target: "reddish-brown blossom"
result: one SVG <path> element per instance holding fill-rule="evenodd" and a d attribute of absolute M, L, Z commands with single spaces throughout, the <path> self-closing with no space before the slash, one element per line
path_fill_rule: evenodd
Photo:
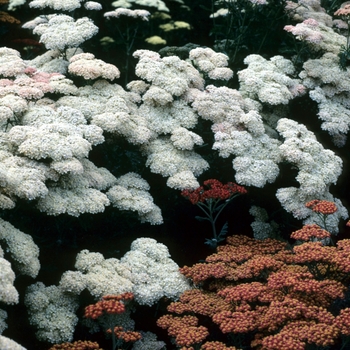
<path fill-rule="evenodd" d="M 125 312 L 125 304 L 120 300 L 125 300 L 125 301 L 133 299 L 133 293 L 128 292 L 118 295 L 107 295 L 101 298 L 103 299 L 94 304 L 88 305 L 85 309 L 85 318 L 97 319 L 105 313 L 108 314 L 120 314 Z"/>
<path fill-rule="evenodd" d="M 350 335 L 350 308 L 346 308 L 341 310 L 339 315 L 335 318 L 335 324 L 336 326 L 343 335 L 348 336 Z"/>
<path fill-rule="evenodd" d="M 20 20 L 19 20 L 14 17 L 10 15 L 6 12 L 2 11 L 0 11 L 0 22 L 10 23 L 13 24 L 17 24 L 21 23 Z"/>
<path fill-rule="evenodd" d="M 323 229 L 319 226 L 315 224 L 307 224 L 309 225 L 305 225 L 300 229 L 296 231 L 295 231 L 291 234 L 291 238 L 296 239 L 294 240 L 309 241 L 315 239 L 322 239 L 330 237 L 331 235 L 329 232 Z"/>
<path fill-rule="evenodd" d="M 192 345 L 201 343 L 209 334 L 207 328 L 202 326 L 198 326 L 198 318 L 194 316 L 186 316 L 180 317 L 169 315 L 165 315 L 157 320 L 157 325 L 163 329 L 167 329 L 170 336 L 175 338 L 177 345 L 182 346 L 188 347 Z"/>
<path fill-rule="evenodd" d="M 266 291 L 267 287 L 263 284 L 259 282 L 253 282 L 251 283 L 245 283 L 235 286 L 231 286 L 226 288 L 222 290 L 217 293 L 219 296 L 224 297 L 227 302 L 244 302 L 242 301 L 252 302 L 257 301 L 262 292 Z"/>
<path fill-rule="evenodd" d="M 141 333 L 140 333 L 136 331 L 124 331 L 123 327 L 119 326 L 115 326 L 117 327 L 114 327 L 114 332 L 117 338 L 122 340 L 127 343 L 134 342 L 141 339 L 142 337 Z M 110 334 L 112 332 L 111 329 L 107 329 L 107 331 L 106 332 Z"/>
<path fill-rule="evenodd" d="M 196 204 L 199 202 L 204 202 L 210 199 L 222 200 L 226 200 L 234 195 L 247 193 L 247 190 L 242 186 L 240 186 L 232 182 L 228 182 L 228 183 L 224 185 L 219 181 L 215 179 L 211 179 L 204 181 L 204 185 L 194 190 L 183 190 L 180 194 L 190 200 L 192 204 Z"/>
<path fill-rule="evenodd" d="M 248 310 L 250 311 L 240 312 L 239 311 L 235 312 L 225 311 L 217 313 L 212 317 L 213 322 L 219 325 L 220 329 L 224 334 L 229 333 L 247 333 L 256 329 L 257 327 L 257 321 L 258 313 Z"/>
<path fill-rule="evenodd" d="M 292 334 L 288 334 L 280 332 L 274 335 L 267 336 L 264 338 L 259 342 L 255 342 L 256 345 L 261 344 L 263 349 L 266 350 L 304 350 L 305 348 L 306 343 L 300 340 L 295 338 Z"/>
<path fill-rule="evenodd" d="M 185 292 L 176 303 L 172 303 L 168 308 L 169 312 L 180 314 L 188 313 L 208 318 L 218 326 L 222 333 L 221 337 L 233 333 L 239 333 L 241 337 L 251 338 L 253 332 L 257 334 L 250 345 L 260 350 L 305 349 L 308 344 L 320 347 L 327 347 L 335 345 L 341 335 L 350 335 L 350 309 L 345 309 L 336 317 L 328 310 L 336 298 L 343 299 L 349 281 L 350 263 L 350 240 L 341 240 L 333 247 L 325 246 L 320 242 L 307 242 L 288 250 L 285 243 L 277 241 L 259 241 L 243 236 L 227 237 L 227 244 L 217 248 L 217 252 L 209 256 L 204 263 L 184 268 L 183 272 L 189 277 L 201 282 L 201 288 Z M 199 327 L 196 322 L 192 327 Z"/>
<path fill-rule="evenodd" d="M 281 268 L 284 264 L 283 262 L 276 260 L 273 256 L 265 255 L 258 255 L 238 266 L 233 274 L 232 279 L 236 281 L 242 279 L 250 279 L 261 276 L 263 273 L 267 273 L 272 271 L 276 271 Z"/>
<path fill-rule="evenodd" d="M 211 316 L 220 311 L 226 310 L 230 310 L 231 306 L 230 303 L 224 300 L 218 295 L 215 293 L 204 293 L 198 289 L 192 289 L 184 292 L 181 296 L 178 302 L 172 302 L 167 308 L 168 311 L 173 313 L 180 314 L 187 312 L 191 313 L 191 314 L 195 313 L 206 316 Z"/>
<path fill-rule="evenodd" d="M 68 342 L 67 342 L 60 344 L 53 345 L 49 350 L 102 350 L 104 349 L 100 348 L 98 343 L 89 341 L 83 341 L 79 340 L 72 343 Z"/>
<path fill-rule="evenodd" d="M 218 341 L 208 341 L 210 342 L 206 342 L 201 346 L 201 350 L 239 350 L 235 347 L 233 346 L 227 346 L 223 343 Z"/>
<path fill-rule="evenodd" d="M 306 203 L 305 206 L 315 212 L 318 213 L 326 215 L 332 214 L 336 212 L 337 211 L 337 207 L 335 203 L 330 201 L 322 200 L 313 200 Z"/>
<path fill-rule="evenodd" d="M 180 272 L 185 276 L 192 279 L 195 284 L 202 282 L 210 278 L 217 278 L 215 279 L 223 278 L 228 275 L 229 271 L 229 266 L 220 262 L 209 264 L 203 263 L 199 263 L 191 267 L 185 266 L 180 268 Z"/>

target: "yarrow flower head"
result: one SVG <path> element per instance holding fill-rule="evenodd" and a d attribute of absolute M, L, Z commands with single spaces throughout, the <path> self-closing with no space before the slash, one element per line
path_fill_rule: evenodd
<path fill-rule="evenodd" d="M 315 239 L 322 239 L 330 237 L 331 235 L 329 232 L 323 229 L 319 226 L 315 224 L 311 224 L 313 225 L 305 225 L 300 229 L 296 231 L 295 231 L 291 234 L 291 238 L 298 240 L 305 241 L 311 241 Z"/>
<path fill-rule="evenodd" d="M 99 345 L 97 342 L 87 341 L 83 341 L 80 340 L 76 341 L 72 342 L 74 343 L 67 342 L 59 344 L 56 344 L 49 349 L 50 350 L 62 350 L 71 349 L 90 350 L 103 350 Z"/>
<path fill-rule="evenodd" d="M 337 211 L 337 207 L 335 203 L 330 201 L 322 200 L 313 200 L 308 202 L 304 205 L 308 208 L 312 209 L 312 211 L 325 215 L 329 215 L 334 213 Z"/>
<path fill-rule="evenodd" d="M 211 239 L 207 239 L 205 243 L 216 249 L 216 247 L 218 242 L 223 241 L 227 231 L 227 222 L 226 222 L 218 235 L 216 231 L 215 222 L 222 211 L 231 200 L 240 194 L 246 194 L 247 190 L 242 186 L 237 185 L 236 183 L 230 182 L 224 185 L 219 181 L 215 179 L 209 179 L 204 181 L 203 185 L 194 190 L 186 189 L 181 192 L 181 195 L 185 197 L 191 201 L 191 203 L 196 205 L 205 213 L 205 217 L 195 217 L 200 220 L 207 220 L 212 224 L 213 238 Z"/>
<path fill-rule="evenodd" d="M 198 202 L 203 202 L 214 199 L 221 200 L 225 200 L 229 198 L 234 195 L 242 194 L 246 194 L 247 190 L 242 186 L 240 186 L 232 182 L 228 182 L 228 183 L 224 185 L 219 181 L 215 179 L 210 179 L 203 182 L 204 186 L 201 186 L 194 190 L 183 190 L 180 194 L 190 200 L 192 204 L 198 204 Z"/>
<path fill-rule="evenodd" d="M 118 295 L 107 295 L 102 297 L 102 300 L 94 304 L 88 305 L 85 309 L 85 313 L 84 315 L 86 318 L 97 319 L 105 313 L 108 314 L 120 314 L 125 312 L 125 305 L 122 300 L 128 301 L 133 299 L 133 293 L 128 292 Z"/>
<path fill-rule="evenodd" d="M 129 17 L 138 18 L 142 19 L 144 21 L 148 21 L 148 17 L 150 16 L 150 12 L 149 12 L 146 10 L 138 10 L 140 9 L 132 10 L 124 8 L 119 8 L 115 10 L 108 12 L 107 12 L 103 15 L 108 18 L 111 17 L 115 17 L 117 18 L 121 16 L 125 16 Z"/>

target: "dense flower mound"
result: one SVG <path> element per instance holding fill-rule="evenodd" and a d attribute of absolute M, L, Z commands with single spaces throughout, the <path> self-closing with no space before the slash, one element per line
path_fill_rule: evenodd
<path fill-rule="evenodd" d="M 171 303 L 168 307 L 168 314 L 158 319 L 158 326 L 167 329 L 169 336 L 173 337 L 178 346 L 190 346 L 194 348 L 207 349 L 207 343 L 225 339 L 223 350 L 230 346 L 241 347 L 251 347 L 260 350 L 300 349 L 305 350 L 308 346 L 338 348 L 350 333 L 350 309 L 338 305 L 347 305 L 336 301 L 344 300 L 349 280 L 350 253 L 350 240 L 342 240 L 332 247 L 323 245 L 322 242 L 306 242 L 292 248 L 287 243 L 272 239 L 258 240 L 244 236 L 235 235 L 227 238 L 226 244 L 218 247 L 216 252 L 206 258 L 205 262 L 199 263 L 191 267 L 185 266 L 179 270 L 192 281 L 197 288 L 184 292 L 178 301 Z M 315 225 L 309 225 L 313 229 L 328 232 Z M 205 324 L 206 333 L 202 328 Z"/>

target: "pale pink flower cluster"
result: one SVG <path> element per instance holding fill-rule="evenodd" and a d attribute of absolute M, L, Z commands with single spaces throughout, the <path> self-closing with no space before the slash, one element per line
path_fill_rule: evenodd
<path fill-rule="evenodd" d="M 117 67 L 112 64 L 105 63 L 104 61 L 95 58 L 94 54 L 88 53 L 81 53 L 72 57 L 69 61 L 68 72 L 82 77 L 87 80 L 101 78 L 111 80 L 113 80 L 120 77 L 120 73 Z"/>
<path fill-rule="evenodd" d="M 124 8 L 118 8 L 117 10 L 111 11 L 105 13 L 104 16 L 108 18 L 113 17 L 118 18 L 121 16 L 125 16 L 130 17 L 143 19 L 141 20 L 146 21 L 150 20 L 147 18 L 152 14 L 146 10 L 138 10 L 140 9 L 132 10 Z"/>
<path fill-rule="evenodd" d="M 317 44 L 323 40 L 323 36 L 320 31 L 316 30 L 319 25 L 317 21 L 313 19 L 310 18 L 305 20 L 301 23 L 299 23 L 295 26 L 291 25 L 287 25 L 283 28 L 288 32 L 292 32 L 291 33 L 296 36 L 297 39 L 302 40 L 308 41 L 308 42 Z"/>
<path fill-rule="evenodd" d="M 23 72 L 25 74 L 19 74 L 14 80 L 4 79 L 0 79 L 0 96 L 5 96 L 9 94 L 13 94 L 25 99 L 29 100 L 42 98 L 46 93 L 54 92 L 54 89 L 50 82 L 51 77 L 61 75 L 57 73 L 52 73 L 38 72 L 35 68 L 31 67 L 27 67 Z"/>
<path fill-rule="evenodd" d="M 286 1 L 285 11 L 292 20 L 297 22 L 301 22 L 309 18 L 312 18 L 318 22 L 328 27 L 332 27 L 332 20 L 333 22 L 332 16 L 328 15 L 325 10 L 321 5 L 321 0 L 299 0 L 295 2 L 293 1 Z"/>

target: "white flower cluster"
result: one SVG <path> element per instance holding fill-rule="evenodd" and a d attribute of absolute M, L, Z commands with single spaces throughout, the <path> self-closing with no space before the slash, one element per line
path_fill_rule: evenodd
<path fill-rule="evenodd" d="M 77 255 L 75 267 L 77 271 L 66 271 L 62 276 L 58 286 L 45 287 L 43 283 L 39 282 L 30 286 L 27 290 L 25 298 L 25 304 L 28 309 L 30 317 L 30 323 L 38 329 L 37 334 L 38 339 L 54 343 L 58 343 L 71 340 L 78 320 L 75 313 L 79 305 L 78 296 L 86 288 L 96 300 L 100 299 L 105 295 L 112 294 L 116 295 L 126 292 L 132 292 L 138 304 L 151 306 L 164 297 L 175 300 L 186 290 L 190 289 L 190 283 L 179 271 L 179 267 L 171 258 L 167 247 L 151 238 L 139 238 L 132 242 L 130 251 L 125 254 L 120 260 L 113 258 L 105 259 L 102 254 L 83 250 Z M 145 340 L 146 344 L 154 343 L 156 350 L 160 345 L 153 336 L 149 336 L 149 341 Z M 130 323 L 130 318 L 127 314 L 125 321 Z"/>
<path fill-rule="evenodd" d="M 70 59 L 70 63 L 68 67 L 68 72 L 75 75 L 80 76 L 87 80 L 101 78 L 111 80 L 113 80 L 120 77 L 120 73 L 117 67 L 111 64 L 108 64 L 101 60 L 95 58 L 94 54 L 88 53 L 81 53 L 74 56 Z"/>
<path fill-rule="evenodd" d="M 222 53 L 217 53 L 213 50 L 209 48 L 200 48 L 200 47 L 190 51 L 189 59 L 193 61 L 195 66 L 199 67 L 199 70 L 207 74 L 210 79 L 217 80 L 227 80 L 231 79 L 233 75 L 233 71 L 229 68 L 227 68 L 228 62 L 229 57 Z"/>
<path fill-rule="evenodd" d="M 156 334 L 155 334 L 151 332 L 145 332 L 141 331 L 142 338 L 134 343 L 132 349 L 133 350 L 160 350 L 165 349 L 166 345 L 164 341 L 158 341 L 157 338 Z"/>
<path fill-rule="evenodd" d="M 15 279 L 15 274 L 12 269 L 10 262 L 3 258 L 3 254 L 0 250 L 0 302 L 7 304 L 14 304 L 19 302 L 19 296 L 17 291 L 13 284 Z M 1 325 L 0 327 L 0 334 L 1 332 Z"/>
<path fill-rule="evenodd" d="M 203 89 L 204 82 L 199 73 L 191 64 L 182 60 L 176 56 L 172 56 L 161 58 L 159 54 L 155 52 L 146 50 L 138 50 L 133 53 L 134 57 L 140 59 L 136 67 L 135 72 L 137 76 L 164 90 L 170 94 L 178 97 L 186 93 L 191 88 Z"/>
<path fill-rule="evenodd" d="M 108 190 L 107 196 L 111 203 L 120 210 L 129 210 L 137 212 L 141 222 L 148 222 L 153 225 L 162 224 L 163 222 L 160 208 L 154 204 L 153 199 L 149 192 L 150 186 L 140 175 L 131 172 L 117 178 L 115 185 Z"/>
<path fill-rule="evenodd" d="M 165 12 L 169 12 L 169 8 L 166 5 L 164 1 L 160 0 L 118 0 L 113 2 L 112 1 L 112 6 L 116 7 L 129 8 L 136 5 L 137 6 L 154 7 L 158 11 Z"/>
<path fill-rule="evenodd" d="M 139 238 L 132 242 L 130 251 L 121 258 L 120 262 L 130 269 L 131 273 L 131 280 L 133 284 L 133 291 L 136 301 L 141 305 L 153 305 L 163 297 L 174 300 L 179 298 L 184 291 L 190 289 L 190 285 L 186 278 L 179 272 L 179 267 L 171 258 L 167 247 L 151 238 Z"/>
<path fill-rule="evenodd" d="M 40 269 L 39 254 L 39 248 L 34 242 L 31 236 L 17 229 L 9 223 L 1 219 L 0 220 L 0 241 L 4 241 L 6 248 L 6 250 L 10 252 L 10 255 L 14 262 L 15 266 L 21 274 L 24 274 L 34 278 L 36 277 Z M 1 287 L 0 292 L 1 294 Z"/>
<path fill-rule="evenodd" d="M 75 267 L 78 271 L 67 271 L 62 276 L 59 286 L 62 291 L 75 294 L 79 294 L 86 288 L 95 299 L 100 299 L 103 295 L 112 294 L 120 294 L 126 292 L 133 292 L 135 296 L 135 300 L 141 305 L 152 305 L 164 296 L 170 299 L 176 299 L 186 290 L 190 288 L 189 282 L 180 274 L 178 265 L 171 259 L 167 247 L 153 239 L 149 238 L 140 238 L 131 243 L 131 250 L 124 255 L 120 260 L 114 258 L 104 259 L 103 255 L 99 253 L 93 253 L 86 250 L 81 251 L 77 256 Z"/>
<path fill-rule="evenodd" d="M 150 167 L 150 169 L 153 173 L 157 173 L 169 178 L 167 184 L 172 187 L 180 189 L 191 188 L 196 188 L 198 185 L 194 178 L 199 175 L 205 170 L 209 168 L 209 164 L 199 155 L 192 150 L 180 150 L 174 146 L 169 137 L 160 137 L 143 146 L 143 150 L 147 157 L 146 165 Z M 188 188 L 189 182 L 196 187 L 189 186 Z M 187 179 L 186 182 L 182 180 Z"/>
<path fill-rule="evenodd" d="M 247 68 L 238 72 L 238 76 L 240 84 L 239 90 L 243 96 L 260 101 L 271 105 L 288 104 L 290 100 L 304 93 L 305 88 L 301 85 L 299 80 L 290 77 L 296 72 L 293 64 L 290 60 L 286 59 L 282 56 L 277 56 L 271 57 L 269 61 L 265 59 L 261 56 L 256 54 L 246 56 L 243 62 L 249 66 Z"/>
<path fill-rule="evenodd" d="M 329 192 L 330 185 L 336 183 L 338 178 L 342 171 L 342 160 L 332 151 L 324 148 L 317 140 L 314 134 L 303 125 L 289 119 L 283 118 L 277 123 L 277 131 L 283 136 L 284 140 L 283 144 L 279 147 L 284 160 L 297 167 L 299 171 L 296 179 L 301 186 L 297 187 L 280 188 L 277 192 L 276 196 L 286 211 L 291 213 L 298 219 L 306 219 L 310 214 L 310 210 L 305 207 L 305 203 L 316 198 L 335 201 Z M 339 219 L 340 217 L 347 218 L 347 212 L 343 205 L 338 201 L 339 209 L 334 215 Z"/>
<path fill-rule="evenodd" d="M 47 23 L 43 23 L 39 24 L 34 28 L 33 33 L 40 36 L 40 42 L 44 43 L 47 49 L 57 49 L 62 51 L 68 47 L 77 47 L 93 36 L 98 33 L 98 27 L 93 24 L 92 20 L 86 17 L 80 18 L 74 21 L 74 18 L 67 15 L 60 14 L 58 15 L 51 15 L 47 16 L 48 20 Z"/>
<path fill-rule="evenodd" d="M 23 347 L 14 341 L 4 336 L 0 335 L 0 349 L 5 350 L 25 350 L 27 349 Z"/>
<path fill-rule="evenodd" d="M 111 11 L 105 13 L 104 16 L 108 18 L 113 17 L 118 18 L 121 16 L 126 16 L 135 18 L 139 18 L 143 20 L 144 21 L 148 21 L 148 17 L 151 15 L 149 11 L 143 10 L 135 9 L 137 10 L 132 10 L 124 8 L 118 8 L 117 10 Z"/>
<path fill-rule="evenodd" d="M 62 275 L 59 286 L 62 291 L 72 294 L 79 295 L 86 288 L 94 298 L 101 299 L 103 295 L 114 294 L 114 295 L 132 291 L 133 284 L 130 280 L 130 271 L 125 265 L 121 264 L 119 260 L 114 258 L 104 259 L 103 255 L 99 253 L 94 253 L 87 250 L 83 250 L 77 255 L 75 267 L 78 271 L 67 271 Z"/>
<path fill-rule="evenodd" d="M 138 112 L 136 102 L 141 98 L 136 93 L 130 92 L 126 92 L 123 88 L 116 84 L 111 84 L 104 80 L 98 80 L 92 85 L 86 85 L 80 88 L 74 96 L 65 96 L 59 99 L 56 104 L 62 106 L 77 108 L 91 124 L 96 125 L 107 132 L 125 137 L 130 143 L 137 144 L 142 144 L 148 141 L 151 136 L 151 132 L 148 126 L 146 118 L 142 114 Z"/>
<path fill-rule="evenodd" d="M 49 7 L 55 10 L 72 11 L 76 9 L 81 7 L 81 4 L 80 4 L 82 0 L 34 0 L 29 3 L 30 7 L 42 9 L 46 7 Z"/>
<path fill-rule="evenodd" d="M 24 302 L 28 310 L 30 324 L 36 327 L 37 329 L 36 335 L 39 340 L 48 342 L 52 344 L 66 342 L 72 340 L 75 327 L 78 321 L 78 318 L 75 313 L 79 306 L 78 300 L 77 296 L 63 292 L 60 287 L 52 286 L 46 287 L 43 283 L 37 282 L 27 288 Z"/>
<path fill-rule="evenodd" d="M 320 58 L 306 61 L 303 66 L 304 70 L 300 73 L 300 77 L 303 78 L 303 82 L 311 91 L 309 92 L 310 98 L 318 103 L 319 110 L 318 115 L 322 122 L 321 128 L 329 133 L 332 136 L 334 144 L 341 148 L 345 144 L 350 125 L 350 104 L 349 100 L 350 92 L 350 74 L 349 70 L 341 70 L 339 66 L 339 57 L 332 53 L 326 53 Z"/>
<path fill-rule="evenodd" d="M 24 73 L 25 68 L 25 64 L 21 58 L 19 52 L 13 49 L 5 47 L 1 47 L 0 50 L 0 76 L 7 77 L 14 77 L 18 74 Z"/>
<path fill-rule="evenodd" d="M 143 103 L 139 107 L 137 113 L 145 118 L 151 133 L 149 141 L 142 146 L 142 150 L 148 157 L 146 165 L 150 167 L 151 171 L 169 177 L 167 185 L 173 188 L 181 189 L 198 187 L 198 183 L 195 177 L 199 175 L 209 167 L 208 163 L 193 150 L 195 145 L 201 145 L 203 141 L 200 136 L 188 130 L 196 126 L 198 120 L 198 116 L 188 103 L 190 91 L 195 91 L 203 89 L 204 81 L 197 70 L 189 63 L 181 60 L 175 56 L 161 58 L 159 54 L 148 50 L 137 50 L 133 56 L 140 59 L 136 67 L 136 74 L 145 81 L 135 81 L 127 85 L 132 92 L 139 95 Z"/>
<path fill-rule="evenodd" d="M 241 95 L 238 91 L 224 87 L 216 87 L 209 84 L 204 92 L 196 93 L 192 107 L 205 119 L 209 119 L 214 123 L 212 129 L 214 133 L 215 141 L 213 149 L 219 150 L 220 156 L 225 158 L 231 155 L 235 155 L 233 162 L 233 167 L 236 171 L 235 180 L 241 184 L 262 187 L 268 182 L 274 182 L 279 172 L 278 163 L 280 159 L 278 147 L 279 141 L 270 137 L 266 134 L 262 119 L 257 111 L 251 110 L 245 113 L 245 103 Z"/>
<path fill-rule="evenodd" d="M 267 238 L 272 238 L 278 236 L 278 224 L 274 221 L 268 222 L 268 215 L 267 211 L 263 208 L 256 206 L 252 206 L 248 212 L 254 217 L 254 221 L 251 223 L 252 231 L 253 229 L 254 238 L 258 240 L 263 240 Z"/>
<path fill-rule="evenodd" d="M 6 323 L 6 320 L 8 316 L 7 312 L 4 310 L 0 309 L 0 334 L 2 334 L 4 330 L 8 327 Z"/>

